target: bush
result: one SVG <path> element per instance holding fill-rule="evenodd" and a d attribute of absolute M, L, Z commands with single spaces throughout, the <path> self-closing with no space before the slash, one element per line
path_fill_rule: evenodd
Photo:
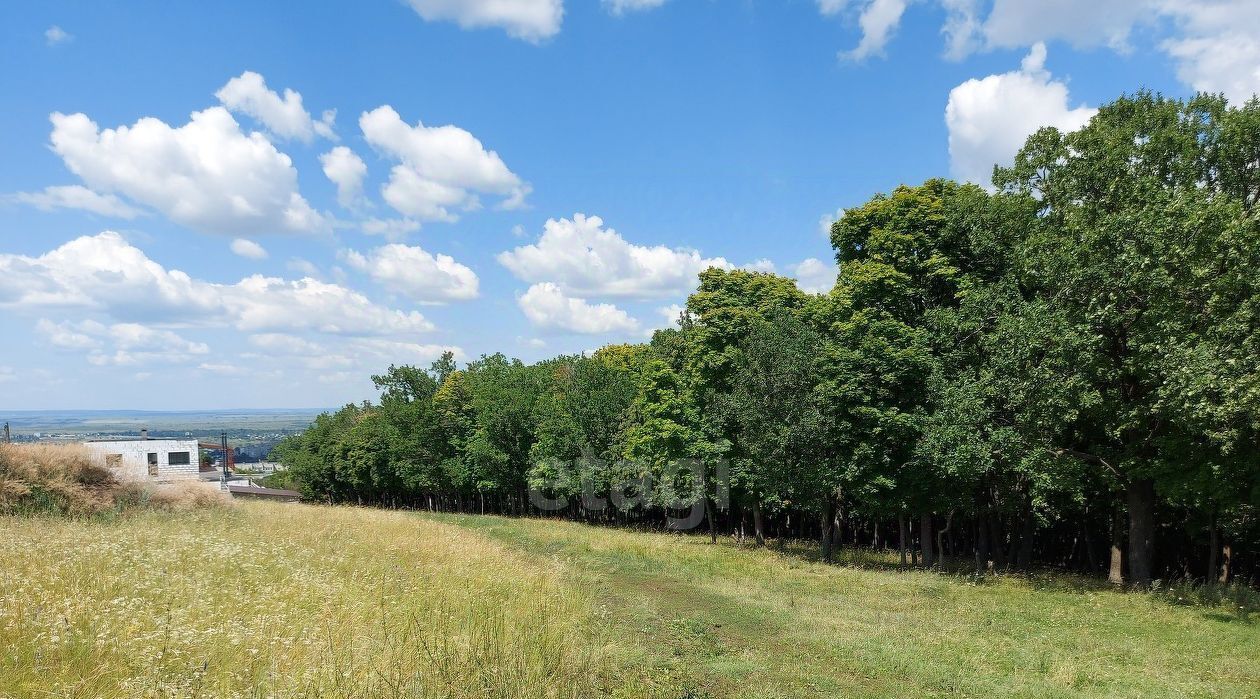
<path fill-rule="evenodd" d="M 147 508 L 177 511 L 227 505 L 231 498 L 212 485 L 195 481 L 160 484 L 144 481 L 119 481 L 109 469 L 95 462 L 87 450 L 78 445 L 35 444 L 31 445 L 0 445 L 0 514 L 55 514 L 76 517 L 86 517 L 138 508 Z"/>
<path fill-rule="evenodd" d="M 1157 594 L 1161 595 L 1171 604 L 1178 606 L 1195 606 L 1219 609 L 1228 612 L 1244 622 L 1249 622 L 1252 615 L 1260 612 L 1260 591 L 1248 585 L 1235 582 L 1225 585 L 1217 583 L 1201 583 L 1190 580 L 1175 581 L 1164 588 L 1155 590 Z"/>

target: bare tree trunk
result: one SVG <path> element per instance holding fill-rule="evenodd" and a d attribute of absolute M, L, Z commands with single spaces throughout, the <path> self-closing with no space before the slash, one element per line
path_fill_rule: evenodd
<path fill-rule="evenodd" d="M 764 530 L 764 521 L 761 503 L 759 499 L 754 499 L 754 506 L 753 514 L 754 526 L 754 530 L 756 545 L 760 547 L 765 546 L 766 542 Z"/>
<path fill-rule="evenodd" d="M 1231 570 L 1232 546 L 1227 542 L 1222 549 L 1222 555 L 1220 571 L 1218 578 L 1219 584 L 1227 584 L 1230 578 Z"/>
<path fill-rule="evenodd" d="M 929 568 L 934 565 L 934 553 L 932 529 L 933 529 L 933 518 L 931 513 L 923 513 L 920 518 L 920 535 L 921 557 L 923 566 Z"/>
<path fill-rule="evenodd" d="M 976 574 L 981 575 L 985 574 L 991 565 L 989 548 L 990 540 L 987 523 L 988 521 L 987 513 L 980 511 L 977 517 L 977 528 L 975 550 L 976 562 Z"/>
<path fill-rule="evenodd" d="M 1146 587 L 1150 585 L 1153 575 L 1153 562 L 1155 531 L 1154 515 L 1155 497 L 1154 481 L 1150 479 L 1134 479 L 1126 486 L 1129 515 L 1129 566 L 1131 582 L 1137 587 Z"/>
<path fill-rule="evenodd" d="M 1209 534 L 1209 559 L 1207 573 L 1205 580 L 1209 584 L 1213 582 L 1214 576 L 1219 576 L 1219 563 L 1220 551 L 1219 532 L 1217 524 L 1216 511 L 1214 506 L 1210 513 Z"/>
<path fill-rule="evenodd" d="M 831 498 L 827 496 L 824 500 L 820 524 L 820 553 L 823 561 L 830 563 L 833 557 L 835 520 L 834 504 Z"/>
<path fill-rule="evenodd" d="M 951 532 L 952 518 L 955 511 L 951 509 L 947 516 L 945 527 L 939 530 L 936 535 L 937 548 L 939 552 L 939 563 L 943 568 L 945 564 L 945 538 L 946 534 Z"/>
<path fill-rule="evenodd" d="M 900 564 L 902 568 L 906 567 L 908 562 L 907 557 L 907 540 L 909 537 L 909 528 L 906 517 L 905 512 L 899 512 L 898 516 L 899 528 L 899 542 Z"/>
<path fill-rule="evenodd" d="M 711 544 L 717 544 L 717 533 L 715 519 L 712 504 L 709 498 L 705 495 L 705 509 L 711 537 Z"/>
<path fill-rule="evenodd" d="M 1118 500 L 1113 507 L 1111 532 L 1110 559 L 1108 581 L 1116 586 L 1124 584 L 1123 569 L 1123 535 L 1122 514 Z"/>

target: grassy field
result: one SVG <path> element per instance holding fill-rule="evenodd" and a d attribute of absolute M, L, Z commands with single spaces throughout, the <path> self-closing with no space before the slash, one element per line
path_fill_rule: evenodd
<path fill-rule="evenodd" d="M 868 560 L 864 566 L 828 566 L 809 561 L 804 551 L 754 550 L 694 537 L 626 532 L 559 522 L 246 503 L 233 508 L 190 513 L 147 513 L 106 521 L 0 517 L 0 696 L 122 696 L 791 697 L 801 696 L 1260 697 L 1260 626 L 1220 609 L 1176 607 L 1155 596 L 1117 593 L 1078 581 L 1002 578 L 982 584 L 928 572 L 895 572 Z"/>

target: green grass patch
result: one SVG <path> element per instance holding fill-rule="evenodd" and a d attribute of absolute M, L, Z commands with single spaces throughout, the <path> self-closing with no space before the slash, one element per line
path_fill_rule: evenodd
<path fill-rule="evenodd" d="M 1226 610 L 1235 600 L 1228 595 L 1187 606 L 1166 594 L 1124 594 L 1074 578 L 995 578 L 981 584 L 962 576 L 888 570 L 881 558 L 855 553 L 844 567 L 811 561 L 805 549 L 761 550 L 695 536 L 632 532 L 554 521 L 386 512 L 366 509 L 243 503 L 235 508 L 141 513 L 112 520 L 0 516 L 0 696 L 212 696 L 619 697 L 1240 697 L 1260 696 L 1260 624 Z"/>

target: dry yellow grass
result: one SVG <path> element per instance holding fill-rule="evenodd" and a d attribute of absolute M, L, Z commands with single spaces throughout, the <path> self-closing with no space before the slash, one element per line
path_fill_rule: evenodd
<path fill-rule="evenodd" d="M 548 560 L 530 560 L 477 533 L 399 513 L 245 502 L 238 507 L 176 514 L 148 512 L 117 520 L 0 517 L 0 696 L 287 696 L 578 697 L 603 695 L 615 673 L 612 657 L 591 616 L 591 601 L 579 590 L 563 584 L 563 566 Z"/>
<path fill-rule="evenodd" d="M 227 506 L 232 499 L 220 490 L 216 484 L 191 481 L 158 484 L 148 481 L 118 481 L 111 470 L 93 460 L 87 450 L 77 445 L 49 444 L 26 444 L 22 445 L 0 445 L 0 513 L 29 514 L 63 514 L 80 517 L 139 508 L 185 511 L 201 508 Z"/>

